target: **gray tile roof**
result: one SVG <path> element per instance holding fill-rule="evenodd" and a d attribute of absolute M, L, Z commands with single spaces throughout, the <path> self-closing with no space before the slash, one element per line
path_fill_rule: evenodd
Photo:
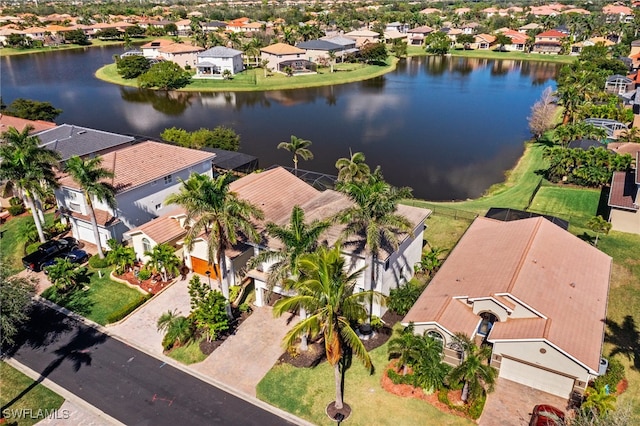
<path fill-rule="evenodd" d="M 296 43 L 296 47 L 303 49 L 312 50 L 316 50 L 331 51 L 342 50 L 343 46 L 326 40 L 322 40 L 318 39 L 319 40 L 311 40 L 304 42 Z"/>
<path fill-rule="evenodd" d="M 350 38 L 339 35 L 338 36 L 328 37 L 321 38 L 332 43 L 338 44 L 342 46 L 355 46 L 355 40 L 354 40 Z"/>
<path fill-rule="evenodd" d="M 216 46 L 198 54 L 197 57 L 208 58 L 206 57 L 215 58 L 231 58 L 242 54 L 242 52 L 238 50 L 221 46 Z"/>
<path fill-rule="evenodd" d="M 134 141 L 133 137 L 108 132 L 74 125 L 63 124 L 52 129 L 41 132 L 37 134 L 42 146 L 60 153 L 63 162 L 76 155 L 81 157 L 118 147 L 126 144 L 130 144 Z"/>

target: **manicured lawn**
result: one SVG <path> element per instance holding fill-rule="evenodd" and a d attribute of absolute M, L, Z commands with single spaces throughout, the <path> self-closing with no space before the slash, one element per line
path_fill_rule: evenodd
<path fill-rule="evenodd" d="M 168 356 L 182 363 L 187 365 L 204 361 L 208 355 L 203 354 L 200 349 L 198 341 L 193 341 L 188 344 L 184 346 L 176 348 L 167 353 Z"/>
<path fill-rule="evenodd" d="M 103 326 L 110 322 L 110 316 L 123 310 L 132 310 L 148 298 L 137 290 L 129 287 L 124 284 L 113 281 L 109 278 L 110 268 L 99 269 L 88 268 L 89 282 L 87 291 L 83 290 L 79 284 L 78 289 L 62 297 L 54 295 L 50 288 L 44 291 L 42 296 L 83 316 Z M 101 278 L 98 270 L 103 274 Z"/>
<path fill-rule="evenodd" d="M 364 80 L 379 76 L 395 69 L 398 60 L 390 57 L 387 64 L 383 66 L 343 63 L 337 64 L 334 68 L 335 72 L 331 74 L 329 68 L 321 68 L 318 74 L 289 77 L 280 73 L 275 73 L 265 78 L 263 69 L 249 69 L 229 80 L 213 80 L 195 79 L 186 87 L 179 90 L 184 91 L 197 91 L 201 92 L 212 91 L 260 91 L 303 88 L 347 83 Z M 96 73 L 97 78 L 117 84 L 136 87 L 136 79 L 126 80 L 121 78 L 117 73 L 115 64 L 109 64 L 99 69 Z"/>
<path fill-rule="evenodd" d="M 370 352 L 376 369 L 372 376 L 355 358 L 351 367 L 346 373 L 344 399 L 352 407 L 352 414 L 345 423 L 351 425 L 369 425 L 374 424 L 382 426 L 413 425 L 470 425 L 474 423 L 462 418 L 443 413 L 424 401 L 408 398 L 404 398 L 388 393 L 380 387 L 381 374 L 388 363 L 387 356 L 387 344 Z M 314 368 L 298 369 L 287 364 L 275 365 L 258 385 L 256 390 L 258 398 L 318 425 L 335 425 L 334 421 L 330 420 L 325 413 L 326 406 L 335 399 L 335 392 L 333 368 L 326 362 Z"/>
<path fill-rule="evenodd" d="M 27 426 L 35 424 L 44 418 L 36 418 L 39 410 L 52 410 L 60 408 L 65 399 L 39 383 L 30 389 L 36 382 L 4 362 L 0 362 L 0 405 L 5 409 L 5 405 L 12 401 L 24 391 L 28 391 L 16 401 L 9 406 L 3 412 L 9 424 L 17 424 L 21 426 Z M 19 415 L 20 410 L 27 410 L 21 412 L 23 415 Z M 16 417 L 12 413 L 18 414 Z"/>
<path fill-rule="evenodd" d="M 453 49 L 449 52 L 451 56 L 477 58 L 512 60 L 520 60 L 546 62 L 563 63 L 573 63 L 578 57 L 565 55 L 547 55 L 531 54 L 520 52 L 500 52 L 488 50 L 473 50 Z M 407 46 L 407 56 L 423 56 L 427 55 L 424 47 L 420 46 Z"/>
<path fill-rule="evenodd" d="M 33 219 L 32 214 L 28 213 L 18 217 L 12 218 L 4 224 L 0 226 L 0 231 L 2 231 L 2 238 L 0 238 L 0 255 L 4 258 L 11 269 L 17 272 L 23 268 L 21 260 L 25 255 L 24 251 L 25 247 L 24 230 L 29 224 L 33 224 Z M 52 225 L 54 217 L 52 212 L 45 215 L 46 225 Z"/>
<path fill-rule="evenodd" d="M 24 55 L 34 53 L 43 53 L 64 50 L 72 50 L 83 49 L 93 47 L 111 46 L 118 45 L 124 45 L 124 41 L 112 41 L 92 40 L 92 44 L 88 46 L 82 46 L 74 44 L 64 45 L 53 47 L 47 47 L 28 49 L 20 49 L 4 47 L 5 48 L 0 49 L 0 57 L 7 56 Z M 143 44 L 149 41 L 161 38 L 171 38 L 169 37 L 145 37 L 143 38 L 137 38 L 133 40 L 133 45 Z"/>

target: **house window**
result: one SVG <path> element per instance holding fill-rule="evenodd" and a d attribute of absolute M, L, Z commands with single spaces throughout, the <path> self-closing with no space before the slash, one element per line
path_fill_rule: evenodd
<path fill-rule="evenodd" d="M 160 203 L 155 205 L 155 210 L 158 210 L 162 208 L 162 204 Z"/>
<path fill-rule="evenodd" d="M 151 246 L 150 241 L 146 238 L 142 238 L 143 251 L 146 253 L 151 251 Z"/>
<path fill-rule="evenodd" d="M 172 175 L 168 175 L 164 177 L 164 181 L 165 185 L 168 184 L 172 183 L 173 179 L 172 180 Z"/>
<path fill-rule="evenodd" d="M 441 346 L 444 346 L 444 339 L 442 335 L 438 332 L 434 330 L 429 330 L 426 335 L 436 341 L 440 343 Z"/>

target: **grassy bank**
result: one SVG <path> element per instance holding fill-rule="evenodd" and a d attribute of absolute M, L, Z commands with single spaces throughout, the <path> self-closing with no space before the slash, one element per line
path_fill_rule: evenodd
<path fill-rule="evenodd" d="M 33 425 L 44 419 L 46 415 L 38 416 L 38 413 L 50 413 L 52 410 L 60 408 L 65 399 L 47 388 L 41 384 L 37 384 L 33 380 L 4 362 L 0 362 L 0 404 L 3 408 L 3 413 L 9 425 L 13 424 L 23 426 L 28 426 Z M 24 396 L 20 394 L 24 392 Z"/>
<path fill-rule="evenodd" d="M 44 53 L 57 51 L 85 49 L 93 47 L 101 47 L 122 45 L 124 50 L 124 41 L 114 41 L 92 40 L 92 45 L 82 46 L 75 44 L 66 44 L 58 46 L 49 46 L 38 48 L 23 49 L 6 47 L 0 49 L 0 57 L 9 56 L 25 55 L 35 53 Z M 160 38 L 167 38 L 165 37 L 147 37 L 143 38 L 138 38 L 133 40 L 133 45 L 138 45 L 146 43 L 146 42 Z"/>
<path fill-rule="evenodd" d="M 337 64 L 334 69 L 332 74 L 329 68 L 321 68 L 317 74 L 289 77 L 280 73 L 274 73 L 265 77 L 264 70 L 260 68 L 247 70 L 229 80 L 193 79 L 191 83 L 180 91 L 214 92 L 227 91 L 264 91 L 316 87 L 350 83 L 369 79 L 383 75 L 395 69 L 398 59 L 390 57 L 385 65 L 370 65 L 345 63 Z M 125 80 L 118 75 L 115 64 L 109 64 L 96 71 L 96 77 L 107 82 L 132 87 L 138 87 L 135 79 Z"/>
<path fill-rule="evenodd" d="M 576 56 L 560 55 L 544 55 L 519 52 L 501 52 L 489 50 L 475 50 L 453 49 L 449 51 L 450 56 L 487 59 L 510 60 L 536 61 L 540 62 L 565 63 L 573 63 L 577 58 Z M 407 56 L 423 56 L 428 55 L 423 47 L 417 46 L 408 46 L 407 51 Z"/>

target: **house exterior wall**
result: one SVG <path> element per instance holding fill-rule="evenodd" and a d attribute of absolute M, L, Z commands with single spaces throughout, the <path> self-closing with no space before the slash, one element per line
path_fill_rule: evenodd
<path fill-rule="evenodd" d="M 473 306 L 472 310 L 474 314 L 479 315 L 483 312 L 489 312 L 493 313 L 497 317 L 499 321 L 503 322 L 507 321 L 508 317 L 508 313 L 506 309 L 502 306 L 492 299 L 484 299 L 482 300 L 476 300 L 473 302 Z"/>
<path fill-rule="evenodd" d="M 232 75 L 242 72 L 244 68 L 242 55 L 238 55 L 231 58 L 227 57 L 223 58 L 211 58 L 213 57 L 199 58 L 197 63 L 212 63 L 214 68 L 216 68 L 217 74 L 213 75 L 222 77 L 222 73 L 226 70 L 230 71 Z M 200 74 L 200 69 L 198 69 L 198 76 L 204 75 L 206 74 Z"/>
<path fill-rule="evenodd" d="M 188 65 L 192 67 L 197 63 L 197 52 L 177 53 L 173 53 L 161 52 L 160 55 L 167 60 L 176 63 L 184 68 Z"/>
<path fill-rule="evenodd" d="M 304 58 L 311 62 L 318 63 L 319 58 L 325 58 L 329 61 L 329 52 L 324 50 L 305 49 L 306 53 L 305 52 Z"/>
<path fill-rule="evenodd" d="M 610 221 L 612 225 L 612 230 L 636 234 L 640 234 L 640 211 L 632 211 L 612 208 L 610 214 Z"/>
<path fill-rule="evenodd" d="M 278 66 L 281 62 L 289 60 L 301 59 L 305 59 L 305 53 L 295 54 L 281 55 L 273 54 L 261 51 L 260 60 L 268 60 L 267 67 L 277 71 L 278 70 Z"/>

